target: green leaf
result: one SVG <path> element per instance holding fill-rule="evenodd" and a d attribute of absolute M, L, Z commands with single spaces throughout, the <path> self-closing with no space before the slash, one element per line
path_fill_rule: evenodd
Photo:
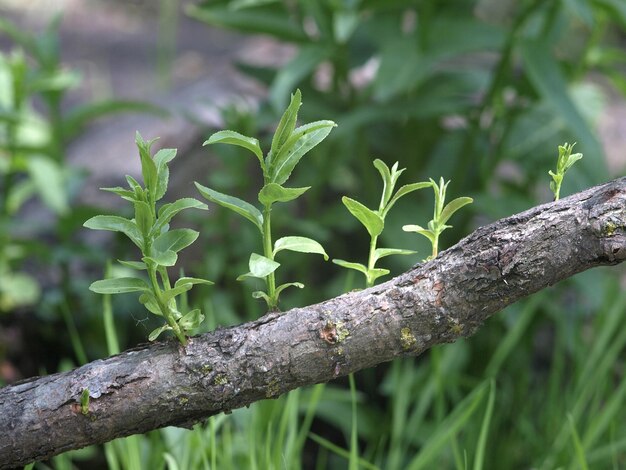
<path fill-rule="evenodd" d="M 283 113 L 273 137 L 271 147 L 271 154 L 275 156 L 294 131 L 297 120 L 298 111 L 301 105 L 301 93 L 298 88 L 295 93 L 291 96 L 291 100 L 289 105 L 285 112 Z"/>
<path fill-rule="evenodd" d="M 566 165 L 566 169 L 568 169 L 572 167 L 574 163 L 583 158 L 583 155 L 580 153 L 575 153 L 577 154 L 570 155 L 567 161 Z"/>
<path fill-rule="evenodd" d="M 147 268 L 146 264 L 144 262 L 138 261 L 131 261 L 117 260 L 119 263 L 126 267 L 137 270 L 146 270 Z"/>
<path fill-rule="evenodd" d="M 159 234 L 162 228 L 169 223 L 172 218 L 178 213 L 183 210 L 191 208 L 206 210 L 208 209 L 207 205 L 193 198 L 182 198 L 174 202 L 166 204 L 161 207 L 158 214 L 158 219 L 155 224 L 153 230 L 153 234 Z"/>
<path fill-rule="evenodd" d="M 375 159 L 373 163 L 374 167 L 378 170 L 381 175 L 383 182 L 383 192 L 381 202 L 381 210 L 385 207 L 390 200 L 395 182 L 392 177 L 389 167 L 383 161 L 379 159 Z M 402 172 L 405 170 L 401 170 L 398 174 Z"/>
<path fill-rule="evenodd" d="M 411 255 L 417 253 L 416 251 L 412 250 L 399 249 L 385 248 L 377 248 L 374 252 L 374 262 L 381 258 L 392 255 Z"/>
<path fill-rule="evenodd" d="M 44 203 L 57 214 L 66 214 L 69 210 L 66 179 L 61 168 L 58 163 L 49 158 L 37 155 L 32 155 L 27 159 L 28 171 L 41 198 Z"/>
<path fill-rule="evenodd" d="M 136 144 L 138 148 L 140 156 L 143 178 L 145 187 L 154 195 L 156 190 L 157 176 L 157 167 L 150 154 L 150 149 L 152 144 L 156 139 L 149 141 L 144 141 L 139 132 L 136 132 Z"/>
<path fill-rule="evenodd" d="M 260 278 L 263 279 L 276 270 L 281 264 L 259 254 L 252 253 L 249 260 L 249 266 L 250 272 L 239 276 L 239 277 L 236 279 L 240 281 L 248 277 Z"/>
<path fill-rule="evenodd" d="M 268 258 L 264 256 L 252 253 L 250 257 L 249 262 L 250 275 L 253 277 L 264 278 L 276 270 L 281 264 Z"/>
<path fill-rule="evenodd" d="M 242 147 L 248 149 L 256 155 L 263 169 L 265 168 L 265 165 L 261 148 L 258 139 L 246 136 L 234 131 L 228 130 L 224 130 L 213 134 L 210 138 L 203 143 L 203 146 L 218 143 L 228 144 Z"/>
<path fill-rule="evenodd" d="M 297 282 L 292 282 L 288 283 L 285 283 L 277 287 L 275 292 L 276 298 L 278 298 L 281 292 L 285 289 L 289 287 L 296 287 L 300 289 L 305 288 L 304 284 Z"/>
<path fill-rule="evenodd" d="M 197 328 L 202 322 L 205 318 L 200 309 L 193 309 L 182 317 L 178 321 L 179 326 L 185 331 Z"/>
<path fill-rule="evenodd" d="M 150 207 L 146 202 L 142 201 L 137 201 L 134 203 L 135 213 L 135 222 L 141 233 L 146 236 L 150 233 L 153 223 L 153 218 Z"/>
<path fill-rule="evenodd" d="M 284 250 L 306 253 L 314 253 L 322 255 L 326 261 L 328 260 L 328 256 L 321 244 L 316 241 L 306 237 L 292 236 L 287 236 L 275 241 L 273 253 L 275 256 L 279 251 Z"/>
<path fill-rule="evenodd" d="M 373 268 L 369 270 L 368 270 L 366 274 L 366 276 L 368 280 L 368 284 L 369 284 L 373 285 L 374 283 L 378 278 L 389 274 L 391 272 L 387 269 L 377 268 Z"/>
<path fill-rule="evenodd" d="M 138 190 L 142 190 L 142 188 L 140 184 L 133 177 L 129 175 L 126 175 L 125 177 L 128 183 L 130 188 L 132 189 L 135 194 Z"/>
<path fill-rule="evenodd" d="M 276 183 L 281 185 L 288 179 L 296 165 L 305 154 L 325 139 L 336 125 L 333 121 L 324 120 L 307 124 L 296 129 L 282 147 L 277 154 L 273 156 L 269 169 L 270 177 L 270 182 Z"/>
<path fill-rule="evenodd" d="M 139 297 L 139 301 L 145 306 L 147 310 L 156 315 L 161 316 L 163 315 L 160 309 L 157 301 L 153 293 L 149 291 L 150 292 L 145 292 Z"/>
<path fill-rule="evenodd" d="M 177 261 L 178 256 L 174 251 L 168 250 L 169 251 L 153 253 L 152 256 L 147 257 L 143 257 L 142 260 L 148 265 L 151 263 L 161 266 L 170 267 L 175 265 Z"/>
<path fill-rule="evenodd" d="M 175 307 L 171 307 L 170 310 L 174 319 L 177 321 L 183 317 L 182 313 L 174 308 Z"/>
<path fill-rule="evenodd" d="M 359 202 L 344 195 L 342 201 L 351 214 L 364 225 L 371 237 L 375 237 L 382 233 L 384 226 L 384 222 L 380 215 L 365 206 Z"/>
<path fill-rule="evenodd" d="M 344 260 L 338 259 L 333 259 L 332 262 L 342 267 L 350 269 L 356 270 L 366 275 L 367 275 L 367 267 L 364 265 L 359 263 L 349 262 Z"/>
<path fill-rule="evenodd" d="M 435 234 L 432 230 L 425 229 L 418 225 L 404 225 L 402 228 L 403 231 L 410 232 L 414 232 L 422 235 L 429 239 L 434 244 L 437 238 Z"/>
<path fill-rule="evenodd" d="M 164 325 L 155 329 L 149 334 L 148 339 L 149 341 L 153 341 L 156 340 L 159 335 L 164 332 L 173 329 L 168 325 Z"/>
<path fill-rule="evenodd" d="M 384 208 L 383 213 L 383 218 L 398 200 L 402 197 L 414 191 L 428 187 L 432 185 L 430 182 L 419 182 L 417 183 L 413 183 L 401 186 L 390 201 L 388 205 Z"/>
<path fill-rule="evenodd" d="M 162 252 L 171 251 L 176 253 L 190 245 L 198 238 L 199 232 L 189 229 L 175 229 L 162 234 L 155 239 L 152 246 L 158 252 Z"/>
<path fill-rule="evenodd" d="M 214 282 L 198 278 L 186 277 L 180 277 L 176 282 L 173 289 L 168 290 L 163 293 L 163 301 L 168 302 L 176 296 L 181 294 L 191 289 L 193 285 L 199 284 L 212 285 Z"/>
<path fill-rule="evenodd" d="M 122 217 L 117 216 L 97 215 L 87 220 L 83 225 L 84 227 L 96 230 L 104 230 L 122 232 L 132 240 L 138 247 L 142 248 L 143 244 L 142 236 L 136 224 L 132 221 Z"/>
<path fill-rule="evenodd" d="M 182 284 L 175 287 L 169 290 L 164 291 L 162 297 L 163 302 L 168 303 L 175 297 L 181 294 L 190 290 L 194 286 L 190 283 L 185 283 L 187 284 Z"/>
<path fill-rule="evenodd" d="M 177 149 L 159 149 L 153 159 L 158 168 L 159 166 L 165 165 L 175 158 L 177 154 Z"/>
<path fill-rule="evenodd" d="M 473 202 L 473 199 L 469 197 L 460 197 L 453 200 L 447 204 L 441 213 L 441 215 L 438 221 L 440 224 L 444 224 L 450 219 L 453 214 L 464 206 Z"/>
<path fill-rule="evenodd" d="M 584 156 L 580 153 L 572 154 L 572 151 L 575 144 L 568 144 L 566 143 L 558 148 L 559 152 L 557 167 L 557 172 L 563 174 L 572 167 L 574 163 L 579 160 Z"/>
<path fill-rule="evenodd" d="M 195 184 L 201 194 L 208 200 L 216 203 L 241 215 L 256 225 L 262 233 L 263 217 L 261 213 L 258 209 L 247 202 L 235 197 L 220 193 L 207 187 L 203 186 L 196 182 Z"/>
<path fill-rule="evenodd" d="M 136 201 L 135 192 L 121 187 L 112 187 L 108 188 L 99 188 L 103 191 L 111 192 L 118 195 L 123 199 L 133 203 Z"/>
<path fill-rule="evenodd" d="M 189 284 L 190 285 L 202 284 L 206 285 L 210 285 L 215 284 L 211 281 L 199 278 L 189 277 L 181 277 L 176 281 L 175 286 L 176 287 Z"/>
<path fill-rule="evenodd" d="M 89 288 L 92 291 L 101 294 L 113 294 L 150 291 L 150 289 L 147 283 L 141 279 L 130 277 L 123 277 L 119 278 L 106 279 L 93 282 Z"/>
<path fill-rule="evenodd" d="M 252 292 L 252 297 L 256 299 L 261 299 L 261 298 L 265 300 L 268 306 L 271 304 L 271 300 L 267 294 L 268 293 L 266 293 L 262 291 L 256 291 Z"/>
<path fill-rule="evenodd" d="M 161 149 L 154 155 L 154 161 L 157 166 L 157 186 L 155 194 L 155 201 L 160 200 L 165 195 L 169 180 L 169 169 L 167 165 L 176 155 L 177 151 L 176 149 Z"/>
<path fill-rule="evenodd" d="M 270 183 L 263 187 L 259 193 L 258 198 L 261 203 L 265 206 L 269 206 L 275 202 L 287 202 L 296 199 L 311 187 L 293 188 L 285 188 L 278 184 L 274 183 Z"/>
<path fill-rule="evenodd" d="M 344 260 L 338 259 L 333 259 L 332 262 L 336 264 L 345 268 L 352 269 L 360 272 L 364 274 L 366 278 L 368 284 L 373 284 L 376 279 L 382 276 L 389 274 L 390 270 L 378 268 L 369 269 L 364 265 L 359 263 L 349 262 Z"/>
<path fill-rule="evenodd" d="M 433 188 L 435 199 L 435 206 L 434 213 L 438 215 L 439 217 L 443 209 L 445 201 L 446 190 L 448 185 L 450 181 L 446 182 L 441 176 L 438 185 L 431 177 L 430 180 Z"/>
<path fill-rule="evenodd" d="M 157 185 L 156 190 L 154 196 L 154 202 L 161 200 L 164 196 L 167 190 L 167 187 L 169 183 L 169 168 L 165 165 L 158 170 L 157 180 Z"/>

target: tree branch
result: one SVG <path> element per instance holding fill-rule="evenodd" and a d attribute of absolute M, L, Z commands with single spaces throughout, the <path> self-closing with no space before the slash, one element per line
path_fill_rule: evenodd
<path fill-rule="evenodd" d="M 309 307 L 265 315 L 259 320 L 192 338 L 185 349 L 173 340 L 142 346 L 104 360 L 98 360 L 69 372 L 35 378 L 0 389 L 0 468 L 7 468 L 46 458 L 62 452 L 170 425 L 189 426 L 202 419 L 307 385 L 323 382 L 405 355 L 417 355 L 437 344 L 451 342 L 474 333 L 489 316 L 526 296 L 581 271 L 600 265 L 614 265 L 626 259 L 626 177 L 544 205 L 480 228 L 429 263 L 420 265 L 385 283 L 363 291 L 352 292 Z M 80 396 L 87 389 L 90 397 L 88 409 L 81 409 Z"/>

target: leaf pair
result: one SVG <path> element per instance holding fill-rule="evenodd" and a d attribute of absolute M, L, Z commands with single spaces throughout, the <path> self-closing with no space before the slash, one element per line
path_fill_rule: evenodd
<path fill-rule="evenodd" d="M 304 253 L 313 253 L 322 255 L 328 261 L 328 256 L 322 246 L 316 241 L 306 237 L 289 236 L 278 239 L 274 244 L 274 248 L 272 253 L 274 257 L 280 251 L 285 250 Z M 236 280 L 242 280 L 248 277 L 260 278 L 263 279 L 267 276 L 275 271 L 281 264 L 274 260 L 252 252 L 249 263 L 250 272 L 240 275 Z"/>
<path fill-rule="evenodd" d="M 246 136 L 232 130 L 223 130 L 212 135 L 203 145 L 221 143 L 239 146 L 248 150 L 256 156 L 263 172 L 265 185 L 272 183 L 282 185 L 287 181 L 295 167 L 304 155 L 326 138 L 336 125 L 333 121 L 323 120 L 307 124 L 296 128 L 297 116 L 301 103 L 301 93 L 298 89 L 292 97 L 289 106 L 281 118 L 272 140 L 271 149 L 264 158 L 258 139 Z"/>
<path fill-rule="evenodd" d="M 431 256 L 426 259 L 432 259 L 436 257 L 438 252 L 439 235 L 446 229 L 452 226 L 446 225 L 447 221 L 451 218 L 454 213 L 464 206 L 473 202 L 473 199 L 468 197 L 460 197 L 453 200 L 444 207 L 445 201 L 446 190 L 450 181 L 446 182 L 441 177 L 438 185 L 432 178 L 428 184 L 432 186 L 435 195 L 433 219 L 428 222 L 428 228 L 424 228 L 419 225 L 404 225 L 403 230 L 409 232 L 414 232 L 424 236 L 431 242 L 432 248 Z"/>
<path fill-rule="evenodd" d="M 242 147 L 255 155 L 263 172 L 264 184 L 258 194 L 258 200 L 261 205 L 261 210 L 248 202 L 233 196 L 224 194 L 195 182 L 195 184 L 201 194 L 208 200 L 233 211 L 245 218 L 255 225 L 261 234 L 263 245 L 263 255 L 252 253 L 249 262 L 249 272 L 238 277 L 238 281 L 248 278 L 260 278 L 266 280 L 267 292 L 258 291 L 253 293 L 253 297 L 265 299 L 270 309 L 277 309 L 279 294 L 287 287 L 293 286 L 303 288 L 303 284 L 290 282 L 276 287 L 275 280 L 275 272 L 280 264 L 273 259 L 277 253 L 283 250 L 320 254 L 327 260 L 328 256 L 321 245 L 314 240 L 304 237 L 283 237 L 272 244 L 271 223 L 271 212 L 273 204 L 295 200 L 307 191 L 310 187 L 292 188 L 284 187 L 292 172 L 303 156 L 328 136 L 336 123 L 327 120 L 319 121 L 296 127 L 298 112 L 301 105 L 301 94 L 298 89 L 292 97 L 289 105 L 281 118 L 274 134 L 269 152 L 264 156 L 258 140 L 227 129 L 212 135 L 203 145 L 220 143 Z"/>
<path fill-rule="evenodd" d="M 584 156 L 580 153 L 572 154 L 572 151 L 575 144 L 570 144 L 566 143 L 558 148 L 559 153 L 557 163 L 556 173 L 552 172 L 551 170 L 548 172 L 553 181 L 550 182 L 550 188 L 554 194 L 554 201 L 559 200 L 561 186 L 565 173 L 579 160 Z"/>
<path fill-rule="evenodd" d="M 175 265 L 180 251 L 193 243 L 200 236 L 197 231 L 184 228 L 169 230 L 169 224 L 173 217 L 185 209 L 194 208 L 206 210 L 207 205 L 193 198 L 183 198 L 171 203 L 163 204 L 157 212 L 156 204 L 166 193 L 169 177 L 168 163 L 177 155 L 175 149 L 161 149 L 153 157 L 150 150 L 154 140 L 146 142 L 137 132 L 136 141 L 142 166 L 143 187 L 132 177 L 127 175 L 128 188 L 116 187 L 102 189 L 116 194 L 133 205 L 134 211 L 134 219 L 111 215 L 98 215 L 91 218 L 83 224 L 87 228 L 120 232 L 124 234 L 141 250 L 142 256 L 140 261 L 119 261 L 123 266 L 140 271 L 147 270 L 148 282 L 140 277 L 127 277 L 107 279 L 94 282 L 90 287 L 92 291 L 102 294 L 115 294 L 135 292 L 141 292 L 139 300 L 151 313 L 161 316 L 166 320 L 166 324 L 154 330 L 148 337 L 151 341 L 157 338 L 162 331 L 172 330 L 182 343 L 186 344 L 185 333 L 199 326 L 204 317 L 198 309 L 183 314 L 178 310 L 176 297 L 188 291 L 194 284 L 213 284 L 208 280 L 186 277 L 179 278 L 172 288 L 168 277 L 167 268 Z"/>
<path fill-rule="evenodd" d="M 387 248 L 376 248 L 377 239 L 384 229 L 384 221 L 389 211 L 400 198 L 414 191 L 430 186 L 430 182 L 420 182 L 403 185 L 394 193 L 395 186 L 400 176 L 405 169 L 398 170 L 398 161 L 390 169 L 382 160 L 376 159 L 373 164 L 380 174 L 383 182 L 383 188 L 378 210 L 372 210 L 355 200 L 345 196 L 341 200 L 348 210 L 366 229 L 370 236 L 370 248 L 367 265 L 333 258 L 334 263 L 346 268 L 359 271 L 365 276 L 367 288 L 375 284 L 376 279 L 389 273 L 389 270 L 375 267 L 376 262 L 381 258 L 392 255 L 408 255 L 416 253 L 410 250 Z"/>

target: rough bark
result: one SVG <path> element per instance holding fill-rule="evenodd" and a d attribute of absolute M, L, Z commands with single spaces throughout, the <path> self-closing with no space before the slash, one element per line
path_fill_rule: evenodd
<path fill-rule="evenodd" d="M 614 265 L 626 259 L 626 177 L 544 205 L 480 228 L 435 259 L 374 288 L 348 294 L 308 307 L 265 316 L 256 321 L 194 337 L 185 349 L 172 340 L 143 346 L 103 360 L 98 360 L 69 372 L 36 378 L 0 389 L 0 468 L 9 468 L 70 450 L 170 425 L 187 426 L 210 416 L 268 398 L 272 398 L 299 387 L 327 381 L 405 355 L 417 355 L 437 344 L 451 342 L 474 333 L 489 316 L 526 296 L 581 271 L 600 265 Z M 91 397 L 86 415 L 81 412 L 80 395 L 86 389 Z"/>

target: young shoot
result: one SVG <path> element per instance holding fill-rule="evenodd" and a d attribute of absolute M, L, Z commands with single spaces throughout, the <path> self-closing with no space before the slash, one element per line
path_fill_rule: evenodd
<path fill-rule="evenodd" d="M 402 185 L 394 195 L 394 189 L 399 177 L 405 169 L 398 170 L 398 161 L 390 169 L 382 160 L 376 159 L 373 163 L 374 167 L 380 172 L 383 182 L 383 189 L 379 206 L 377 210 L 372 210 L 355 200 L 345 196 L 341 200 L 351 214 L 365 227 L 370 236 L 370 242 L 367 266 L 363 264 L 339 259 L 333 259 L 334 263 L 345 268 L 351 269 L 361 272 L 365 277 L 366 287 L 371 287 L 379 277 L 389 274 L 389 270 L 375 267 L 377 261 L 385 256 L 396 255 L 409 255 L 417 252 L 410 250 L 387 248 L 377 248 L 377 241 L 384 228 L 385 219 L 389 211 L 400 198 L 414 191 L 430 186 L 431 182 L 421 182 Z"/>
<path fill-rule="evenodd" d="M 473 202 L 473 199 L 469 197 L 460 197 L 453 200 L 444 207 L 446 191 L 448 185 L 451 181 L 445 182 L 443 178 L 440 178 L 439 186 L 434 180 L 430 179 L 429 185 L 432 186 L 435 195 L 433 219 L 428 222 L 428 228 L 426 229 L 418 225 L 407 225 L 403 226 L 403 230 L 407 232 L 415 232 L 424 236 L 431 242 L 432 248 L 432 254 L 426 260 L 434 259 L 437 255 L 439 250 L 439 236 L 445 229 L 453 227 L 445 224 L 454 213 L 464 206 Z"/>
<path fill-rule="evenodd" d="M 229 130 L 220 131 L 211 136 L 203 145 L 222 143 L 243 147 L 256 156 L 263 174 L 264 184 L 258 194 L 258 200 L 261 205 L 260 210 L 252 204 L 238 198 L 215 191 L 196 182 L 197 188 L 206 199 L 233 211 L 247 219 L 256 226 L 259 231 L 262 241 L 263 254 L 252 253 L 249 260 L 249 271 L 236 279 L 256 278 L 264 279 L 267 291 L 254 291 L 252 297 L 264 299 L 270 310 L 278 310 L 279 295 L 287 287 L 303 288 L 304 284 L 297 282 L 289 282 L 276 286 L 275 272 L 280 265 L 274 258 L 282 250 L 320 254 L 328 261 L 328 256 L 323 247 L 316 241 L 302 236 L 287 236 L 272 242 L 271 215 L 273 204 L 295 200 L 311 187 L 290 188 L 284 187 L 292 172 L 303 156 L 326 138 L 336 125 L 333 121 L 323 120 L 296 127 L 298 111 L 301 105 L 301 94 L 298 89 L 291 98 L 291 102 L 280 120 L 272 140 L 270 151 L 264 156 L 258 140 Z"/>
<path fill-rule="evenodd" d="M 148 282 L 141 276 L 104 279 L 91 283 L 90 290 L 102 294 L 115 294 L 133 292 L 141 293 L 139 300 L 151 313 L 163 317 L 166 323 L 151 332 L 148 339 L 153 342 L 162 332 L 171 330 L 183 345 L 187 344 L 186 333 L 195 328 L 203 321 L 204 317 L 199 309 L 194 309 L 188 312 L 180 312 L 176 297 L 191 289 L 194 284 L 213 284 L 207 280 L 189 277 L 180 277 L 172 287 L 167 270 L 176 264 L 178 252 L 190 245 L 198 238 L 199 232 L 185 228 L 170 230 L 169 224 L 173 217 L 183 210 L 193 208 L 207 210 L 207 205 L 193 198 L 183 198 L 171 203 L 163 204 L 157 212 L 157 202 L 163 198 L 166 192 L 169 178 L 169 169 L 167 165 L 176 155 L 176 149 L 161 149 L 152 157 L 150 149 L 154 140 L 146 142 L 137 132 L 136 143 L 140 155 L 144 188 L 131 176 L 125 176 L 130 189 L 119 187 L 101 189 L 116 194 L 134 206 L 134 219 L 129 219 L 111 215 L 98 215 L 86 221 L 83 226 L 93 229 L 122 232 L 140 249 L 142 256 L 140 261 L 119 261 L 123 266 L 139 271 L 147 271 Z"/>
<path fill-rule="evenodd" d="M 559 200 L 561 186 L 564 176 L 568 169 L 572 167 L 574 163 L 583 158 L 583 154 L 580 153 L 572 154 L 572 150 L 576 143 L 572 144 L 565 143 L 557 148 L 559 153 L 557 162 L 556 173 L 551 170 L 548 172 L 553 181 L 550 182 L 550 188 L 554 194 L 554 201 Z"/>

